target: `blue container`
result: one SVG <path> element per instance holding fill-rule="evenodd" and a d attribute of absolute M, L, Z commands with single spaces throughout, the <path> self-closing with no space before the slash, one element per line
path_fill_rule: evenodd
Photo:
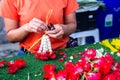
<path fill-rule="evenodd" d="M 101 0 L 105 3 L 106 9 L 104 12 L 101 8 L 100 8 L 97 13 L 97 24 L 96 24 L 100 31 L 100 40 L 104 40 L 105 39 L 118 37 L 120 34 L 120 0 Z"/>

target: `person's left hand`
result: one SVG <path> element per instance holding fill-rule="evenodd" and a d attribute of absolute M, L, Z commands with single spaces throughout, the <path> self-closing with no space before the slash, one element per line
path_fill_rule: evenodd
<path fill-rule="evenodd" d="M 59 39 L 64 35 L 64 31 L 61 24 L 58 24 L 54 25 L 55 29 L 53 30 L 51 30 L 45 31 L 46 34 L 53 38 L 55 38 Z"/>

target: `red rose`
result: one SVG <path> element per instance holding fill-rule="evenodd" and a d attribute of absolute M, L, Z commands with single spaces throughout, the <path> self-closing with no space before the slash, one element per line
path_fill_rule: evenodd
<path fill-rule="evenodd" d="M 54 71 L 56 68 L 56 66 L 52 64 L 45 64 L 43 68 L 44 71 L 47 72 Z"/>
<path fill-rule="evenodd" d="M 11 62 L 7 62 L 7 64 L 9 67 L 16 66 L 14 61 L 9 61 Z"/>
<path fill-rule="evenodd" d="M 15 61 L 15 65 L 20 69 L 26 66 L 26 61 L 24 60 L 18 59 Z"/>
<path fill-rule="evenodd" d="M 16 72 L 17 72 L 18 69 L 17 66 L 13 66 L 8 68 L 8 73 L 13 74 Z"/>

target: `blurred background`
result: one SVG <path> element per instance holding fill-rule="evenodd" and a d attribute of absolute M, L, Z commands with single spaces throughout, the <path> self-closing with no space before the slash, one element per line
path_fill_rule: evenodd
<path fill-rule="evenodd" d="M 3 58 L 16 56 L 19 48 L 18 45 L 18 43 L 10 43 L 7 38 L 5 32 L 5 28 L 4 21 L 2 17 L 0 17 L 0 59 Z"/>

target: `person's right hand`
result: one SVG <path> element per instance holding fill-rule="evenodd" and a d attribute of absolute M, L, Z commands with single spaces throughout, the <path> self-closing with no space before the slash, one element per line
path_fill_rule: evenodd
<path fill-rule="evenodd" d="M 26 24 L 26 31 L 31 32 L 35 32 L 40 33 L 38 32 L 43 31 L 47 30 L 47 26 L 44 22 L 37 18 L 33 18 L 30 22 Z"/>

